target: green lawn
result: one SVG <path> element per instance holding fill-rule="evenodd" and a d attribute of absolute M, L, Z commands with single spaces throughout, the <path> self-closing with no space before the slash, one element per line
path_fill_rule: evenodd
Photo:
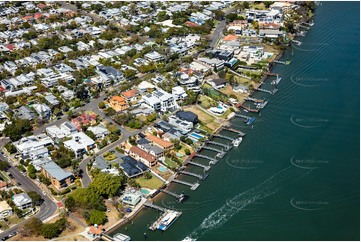
<path fill-rule="evenodd" d="M 201 102 L 200 104 L 203 108 L 207 109 L 213 106 L 214 106 L 214 105 L 216 102 L 208 97 L 207 97 L 203 95 L 199 95 L 199 101 Z"/>
<path fill-rule="evenodd" d="M 166 157 L 165 162 L 169 167 L 173 168 L 177 168 L 178 167 L 177 163 L 168 158 L 167 159 Z"/>
<path fill-rule="evenodd" d="M 163 185 L 163 181 L 162 181 L 153 175 L 151 179 L 145 179 L 144 177 L 140 177 L 135 179 L 138 184 L 142 187 L 144 188 L 157 189 L 161 186 Z"/>
<path fill-rule="evenodd" d="M 110 152 L 107 153 L 103 155 L 105 156 L 103 156 L 105 160 L 110 161 L 114 160 L 118 157 L 117 156 Z"/>

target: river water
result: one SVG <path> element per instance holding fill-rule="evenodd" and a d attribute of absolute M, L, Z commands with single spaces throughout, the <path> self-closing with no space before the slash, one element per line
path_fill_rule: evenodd
<path fill-rule="evenodd" d="M 253 129 L 245 124 L 238 118 L 232 120 L 233 127 L 247 133 L 239 147 L 234 148 L 209 171 L 210 175 L 206 181 L 201 181 L 197 191 L 190 191 L 188 186 L 173 183 L 169 189 L 179 193 L 183 191 L 191 197 L 183 204 L 176 203 L 174 198 L 167 195 L 157 196 L 155 204 L 183 211 L 182 216 L 165 232 L 147 230 L 148 226 L 159 217 L 159 212 L 145 207 L 133 220 L 133 224 L 126 224 L 113 233 L 121 232 L 131 236 L 132 240 L 144 240 L 143 233 L 147 232 L 147 240 L 181 240 L 187 237 L 198 240 L 359 240 L 359 216 L 360 196 L 359 192 L 360 148 L 359 134 L 360 86 L 360 31 L 360 9 L 359 2 L 323 2 L 316 11 L 315 24 L 301 40 L 303 44 L 289 49 L 281 60 L 292 59 L 291 64 L 287 66 L 277 64 L 271 72 L 282 74 L 282 80 L 278 86 L 279 90 L 274 96 L 266 93 L 255 93 L 255 97 L 270 99 L 269 103 L 256 118 Z M 196 178 L 184 176 L 183 180 L 195 182 Z M 203 169 L 192 167 L 191 171 L 201 173 Z"/>

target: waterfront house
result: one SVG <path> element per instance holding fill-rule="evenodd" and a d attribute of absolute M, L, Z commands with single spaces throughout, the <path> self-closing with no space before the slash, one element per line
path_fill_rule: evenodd
<path fill-rule="evenodd" d="M 89 231 L 87 233 L 95 239 L 96 238 L 100 238 L 102 233 L 105 231 L 104 227 L 103 225 L 99 225 L 99 226 L 96 224 L 92 225 L 94 226 L 90 226 Z"/>
<path fill-rule="evenodd" d="M 137 193 L 129 192 L 125 192 L 120 198 L 120 199 L 123 203 L 128 204 L 132 206 L 136 206 L 141 200 L 141 194 Z"/>
<path fill-rule="evenodd" d="M 225 79 L 221 78 L 216 78 L 218 79 L 214 79 L 207 81 L 212 87 L 218 90 L 225 87 L 227 85 L 227 81 Z"/>
<path fill-rule="evenodd" d="M 189 133 L 193 128 L 193 123 L 185 120 L 183 120 L 174 115 L 170 115 L 172 116 L 169 116 L 169 124 L 170 124 L 180 130 L 181 130 L 182 133 L 185 134 Z"/>
<path fill-rule="evenodd" d="M 147 134 L 146 137 L 146 138 L 154 144 L 165 150 L 169 150 L 173 148 L 174 146 L 174 144 L 170 142 L 164 140 L 158 137 L 151 134 Z"/>
<path fill-rule="evenodd" d="M 119 165 L 119 166 L 123 171 L 125 175 L 129 178 L 132 178 L 140 175 L 149 170 L 149 169 L 146 165 L 141 162 L 140 162 L 129 156 L 125 156 L 121 158 L 122 162 Z"/>
<path fill-rule="evenodd" d="M 190 111 L 178 111 L 175 115 L 179 118 L 186 121 L 192 122 L 194 124 L 198 123 L 198 115 Z"/>
<path fill-rule="evenodd" d="M 139 160 L 149 167 L 151 167 L 157 164 L 157 160 L 156 157 L 150 154 L 136 146 L 132 146 L 129 150 L 129 156 L 137 160 Z"/>

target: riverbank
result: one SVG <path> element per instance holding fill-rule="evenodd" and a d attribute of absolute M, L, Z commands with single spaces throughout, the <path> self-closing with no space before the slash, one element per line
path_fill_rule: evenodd
<path fill-rule="evenodd" d="M 131 215 L 127 216 L 126 218 L 122 218 L 119 222 L 110 227 L 105 233 L 109 235 L 113 233 L 125 224 L 131 221 L 135 216 L 141 212 L 144 207 L 144 203 L 148 201 L 153 202 L 157 199 L 159 199 L 159 196 L 165 196 L 161 193 L 161 189 L 168 189 L 172 181 L 168 181 L 165 185 L 158 189 L 150 199 L 142 200 L 142 204 L 138 204 L 134 209 Z M 228 115 L 224 122 L 220 123 L 220 125 L 214 129 L 207 139 L 202 142 L 199 147 L 203 147 L 206 143 L 206 142 L 210 140 L 209 137 L 212 137 L 217 134 L 229 125 L 231 121 L 235 118 L 234 115 Z M 264 72 L 260 82 L 255 85 L 253 90 L 246 95 L 246 97 L 251 97 L 264 82 L 268 77 Z M 193 159 L 197 152 L 192 153 L 183 163 L 186 164 Z M 283 55 L 285 51 L 280 51 L 277 55 L 273 60 L 279 60 Z M 271 72 L 275 62 L 270 62 L 268 72 Z M 178 169 L 172 178 L 175 178 L 179 173 Z"/>

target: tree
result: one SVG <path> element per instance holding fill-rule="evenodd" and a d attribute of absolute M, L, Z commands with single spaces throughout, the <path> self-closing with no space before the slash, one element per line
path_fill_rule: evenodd
<path fill-rule="evenodd" d="M 84 85 L 80 85 L 76 88 L 75 93 L 76 97 L 82 100 L 87 99 L 89 97 L 89 93 L 87 89 L 86 85 L 82 84 Z"/>
<path fill-rule="evenodd" d="M 35 179 L 36 177 L 36 171 L 35 167 L 31 164 L 29 164 L 27 168 L 28 174 L 28 175 L 31 179 Z"/>
<path fill-rule="evenodd" d="M 103 173 L 105 172 L 100 172 L 99 174 L 95 176 L 94 180 L 91 182 L 90 187 L 91 188 L 98 194 L 105 197 L 112 197 L 119 193 L 120 189 L 124 182 L 124 177 L 120 176 L 116 176 L 111 174 Z"/>
<path fill-rule="evenodd" d="M 184 151 L 186 155 L 190 155 L 191 153 L 189 149 L 187 147 Z"/>
<path fill-rule="evenodd" d="M 145 172 L 144 174 L 144 178 L 147 179 L 151 179 L 152 178 L 152 174 L 149 172 Z"/>
<path fill-rule="evenodd" d="M 68 198 L 73 197 L 75 201 L 75 204 L 74 209 L 80 207 L 86 209 L 94 209 L 102 211 L 105 211 L 106 207 L 105 207 L 103 199 L 92 189 L 86 188 L 79 188 L 69 195 Z"/>
<path fill-rule="evenodd" d="M 112 116 L 116 114 L 116 112 L 113 108 L 109 107 L 106 109 L 105 109 L 104 113 L 109 116 Z"/>
<path fill-rule="evenodd" d="M 61 218 L 54 223 L 52 223 L 44 224 L 41 228 L 41 234 L 46 238 L 51 239 L 58 236 L 66 227 L 66 224 L 67 222 L 65 218 Z"/>
<path fill-rule="evenodd" d="M 32 200 L 33 206 L 37 206 L 41 204 L 42 200 L 41 196 L 36 192 L 34 191 L 29 191 L 31 192 L 27 192 L 27 193 Z"/>
<path fill-rule="evenodd" d="M 244 1 L 243 3 L 243 7 L 246 9 L 250 8 L 249 7 L 249 2 L 248 1 Z"/>
<path fill-rule="evenodd" d="M 31 218 L 29 218 L 29 219 L 24 225 L 22 232 L 23 235 L 31 235 L 29 236 L 36 235 L 40 235 L 41 231 L 41 227 L 43 226 L 41 219 L 33 217 Z"/>
<path fill-rule="evenodd" d="M 32 130 L 32 128 L 29 120 L 21 119 L 14 119 L 11 124 L 7 124 L 4 129 L 3 132 L 4 135 L 9 137 L 12 140 L 10 141 L 15 141 L 19 140 L 22 136 L 24 134 Z"/>
<path fill-rule="evenodd" d="M 95 134 L 90 130 L 88 130 L 84 133 L 92 139 L 95 140 L 97 139 Z"/>
<path fill-rule="evenodd" d="M 106 222 L 107 218 L 107 216 L 104 211 L 94 210 L 93 209 L 90 213 L 90 216 L 88 221 L 86 221 L 90 224 L 99 224 L 97 225 L 104 224 Z"/>
<path fill-rule="evenodd" d="M 74 198 L 70 196 L 71 197 L 67 197 L 67 199 L 65 201 L 65 206 L 68 210 L 72 212 L 75 211 L 76 205 L 75 199 Z"/>
<path fill-rule="evenodd" d="M 269 6 L 273 4 L 273 2 L 271 1 L 263 1 L 264 6 L 267 8 L 271 7 Z"/>
<path fill-rule="evenodd" d="M 165 11 L 160 11 L 157 16 L 157 18 L 158 22 L 162 22 L 168 19 L 169 19 L 169 15 L 167 15 Z"/>
<path fill-rule="evenodd" d="M 105 105 L 103 101 L 102 101 L 98 103 L 98 107 L 101 109 L 104 109 L 105 107 Z"/>
<path fill-rule="evenodd" d="M 9 163 L 6 161 L 0 161 L 0 170 L 3 171 L 8 170 L 6 169 L 10 166 Z"/>

